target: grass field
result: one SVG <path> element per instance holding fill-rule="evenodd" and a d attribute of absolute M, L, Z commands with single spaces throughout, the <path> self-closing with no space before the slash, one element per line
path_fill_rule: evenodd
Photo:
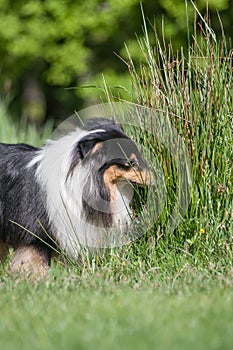
<path fill-rule="evenodd" d="M 128 246 L 110 251 L 104 256 L 86 257 L 82 266 L 54 262 L 46 279 L 37 282 L 21 279 L 8 273 L 9 261 L 0 266 L 0 349 L 143 349 L 220 349 L 229 350 L 233 348 L 233 245 L 233 166 L 233 153 L 232 132 L 233 128 L 232 67 L 232 57 L 224 37 L 219 43 L 205 21 L 200 35 L 196 34 L 186 55 L 182 50 L 174 56 L 171 45 L 166 45 L 156 37 L 153 48 L 145 27 L 145 41 L 138 42 L 145 57 L 140 67 L 135 67 L 129 53 L 128 64 L 133 86 L 132 98 L 134 102 L 168 113 L 172 124 L 182 138 L 191 157 L 193 178 L 190 203 L 183 220 L 173 232 L 166 231 L 166 223 L 175 201 L 175 169 L 171 155 L 159 144 L 154 147 L 166 178 L 168 201 L 155 226 L 140 239 Z M 17 127 L 11 123 L 3 102 L 0 109 L 0 142 L 27 142 L 40 145 L 50 132 L 50 125 L 46 127 L 42 135 L 38 134 L 34 128 Z M 149 141 L 148 133 L 143 135 L 145 146 Z"/>
<path fill-rule="evenodd" d="M 1 313 L 0 336 L 1 350 L 16 349 L 143 349 L 232 349 L 233 342 L 232 329 L 233 292 L 230 278 L 219 279 L 213 276 L 209 278 L 199 273 L 194 275 L 186 270 L 188 281 L 173 279 L 160 283 L 156 277 L 148 282 L 147 278 L 139 276 L 140 282 L 129 280 L 122 282 L 116 282 L 111 279 L 105 279 L 105 275 L 87 275 L 79 277 L 75 274 L 63 275 L 53 271 L 51 276 L 47 282 L 41 282 L 35 285 L 29 282 L 6 279 L 1 286 L 0 297 Z"/>

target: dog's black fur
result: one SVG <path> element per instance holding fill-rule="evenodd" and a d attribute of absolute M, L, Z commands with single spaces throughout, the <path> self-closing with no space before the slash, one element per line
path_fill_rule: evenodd
<path fill-rule="evenodd" d="M 41 189 L 35 178 L 36 165 L 29 169 L 26 167 L 36 154 L 37 148 L 24 144 L 0 144 L 0 239 L 8 246 L 12 246 L 15 250 L 21 245 L 32 245 L 37 247 L 37 249 L 43 252 L 47 262 L 50 256 L 50 250 L 47 245 L 42 242 L 43 241 L 53 246 L 53 244 L 45 232 L 43 228 L 50 229 L 49 219 L 43 201 Z M 39 238 L 36 237 L 32 234 L 36 234 Z M 24 229 L 17 225 L 21 225 Z"/>

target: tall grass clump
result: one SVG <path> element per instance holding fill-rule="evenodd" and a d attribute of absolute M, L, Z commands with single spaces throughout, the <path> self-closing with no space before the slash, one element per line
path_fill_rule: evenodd
<path fill-rule="evenodd" d="M 189 47 L 186 52 L 182 47 L 179 51 L 173 52 L 172 43 L 166 43 L 164 38 L 159 38 L 155 28 L 154 33 L 155 43 L 152 45 L 144 17 L 144 35 L 138 42 L 143 58 L 140 67 L 136 65 L 131 57 L 130 52 L 126 47 L 128 57 L 127 62 L 132 82 L 133 102 L 153 108 L 158 115 L 167 114 L 171 123 L 184 142 L 192 163 L 192 183 L 190 203 L 182 222 L 174 232 L 165 232 L 167 213 L 160 216 L 153 234 L 156 240 L 157 258 L 159 250 L 164 259 L 167 251 L 172 251 L 190 258 L 199 266 L 220 266 L 227 269 L 232 269 L 233 217 L 233 148 L 232 135 L 233 131 L 232 62 L 232 51 L 228 49 L 229 45 L 223 33 L 222 38 L 218 40 L 210 27 L 209 22 L 201 17 L 200 23 L 194 25 L 194 33 L 192 37 L 188 36 Z M 170 199 L 174 193 L 175 181 L 175 171 L 172 158 L 165 149 L 156 143 L 154 149 L 160 159 L 161 166 L 167 179 L 167 188 Z M 175 201 L 171 199 L 170 204 L 166 205 L 165 211 L 169 211 Z M 146 141 L 149 135 L 145 135 Z"/>
<path fill-rule="evenodd" d="M 168 223 L 172 216 L 179 192 L 179 172 L 177 160 L 176 154 L 159 139 L 153 128 L 144 130 L 142 127 L 125 130 L 140 144 L 147 148 L 159 163 L 159 168 L 164 179 L 166 190 L 166 201 L 161 213 L 152 227 L 145 231 L 141 238 L 129 245 L 109 252 L 102 256 L 91 257 L 88 264 L 93 272 L 99 268 L 111 279 L 136 282 L 140 285 L 151 280 L 160 282 L 165 281 L 187 281 L 198 273 L 200 278 L 209 276 L 208 282 L 214 275 L 223 278 L 232 274 L 233 234 L 233 151 L 232 134 L 233 130 L 232 65 L 232 53 L 223 32 L 221 39 L 215 36 L 208 19 L 200 18 L 200 22 L 194 24 L 193 36 L 188 35 L 188 49 L 173 50 L 172 42 L 166 43 L 164 37 L 160 38 L 155 28 L 148 29 L 144 16 L 144 36 L 137 41 L 142 55 L 140 66 L 133 59 L 126 45 L 127 58 L 124 58 L 129 70 L 132 87 L 131 93 L 133 106 L 140 106 L 153 110 L 152 117 L 163 120 L 163 116 L 168 117 L 172 128 L 185 147 L 191 166 L 187 165 L 190 169 L 184 169 L 183 177 L 190 176 L 190 183 L 188 205 L 178 225 L 170 230 Z M 106 88 L 108 100 L 116 100 L 110 90 Z M 156 206 L 149 209 L 151 217 L 156 216 Z M 139 120 L 139 124 L 143 125 L 143 120 Z"/>

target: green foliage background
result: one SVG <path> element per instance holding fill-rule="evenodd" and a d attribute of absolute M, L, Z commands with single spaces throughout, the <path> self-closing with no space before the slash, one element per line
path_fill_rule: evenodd
<path fill-rule="evenodd" d="M 125 60 L 126 56 L 125 42 L 135 62 L 139 64 L 144 58 L 137 43 L 136 32 L 139 39 L 143 34 L 140 1 L 136 0 L 108 0 L 104 1 L 96 0 L 63 1 L 51 0 L 42 1 L 38 0 L 0 0 L 0 84 L 3 97 L 9 102 L 9 106 L 13 114 L 17 116 L 23 114 L 25 101 L 24 92 L 28 84 L 28 79 L 33 78 L 35 88 L 41 92 L 42 96 L 36 106 L 37 112 L 39 119 L 43 119 L 43 114 L 55 117 L 64 117 L 78 109 L 97 101 L 101 94 L 101 90 L 93 87 L 103 85 L 103 74 L 109 86 L 118 86 L 115 93 L 131 100 L 131 89 L 130 82 L 127 72 L 127 65 L 116 56 L 114 52 Z M 147 0 L 141 2 L 145 17 L 152 26 L 156 23 L 157 31 L 161 33 L 164 26 L 164 38 L 169 41 L 172 37 L 173 48 L 177 49 L 181 46 L 187 47 L 186 5 L 184 0 Z M 208 5 L 212 20 L 212 26 L 215 31 L 221 32 L 221 28 L 216 11 L 219 11 L 227 36 L 231 35 L 233 11 L 230 0 L 209 0 Z M 197 0 L 196 5 L 202 14 L 206 12 L 206 0 Z M 193 23 L 194 11 L 192 3 L 188 0 L 187 4 L 190 23 Z M 66 90 L 67 87 L 77 87 L 73 90 Z M 129 92 L 119 88 L 123 85 Z M 90 88 L 81 88 L 88 85 Z M 190 28 L 191 34 L 194 28 Z M 154 40 L 152 35 L 151 42 Z"/>

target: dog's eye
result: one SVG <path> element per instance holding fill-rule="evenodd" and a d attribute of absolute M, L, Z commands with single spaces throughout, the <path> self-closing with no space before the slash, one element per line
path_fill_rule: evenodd
<path fill-rule="evenodd" d="M 134 167 L 138 167 L 138 165 L 139 165 L 137 160 L 135 159 L 128 161 L 125 163 L 125 166 L 130 168 Z"/>

